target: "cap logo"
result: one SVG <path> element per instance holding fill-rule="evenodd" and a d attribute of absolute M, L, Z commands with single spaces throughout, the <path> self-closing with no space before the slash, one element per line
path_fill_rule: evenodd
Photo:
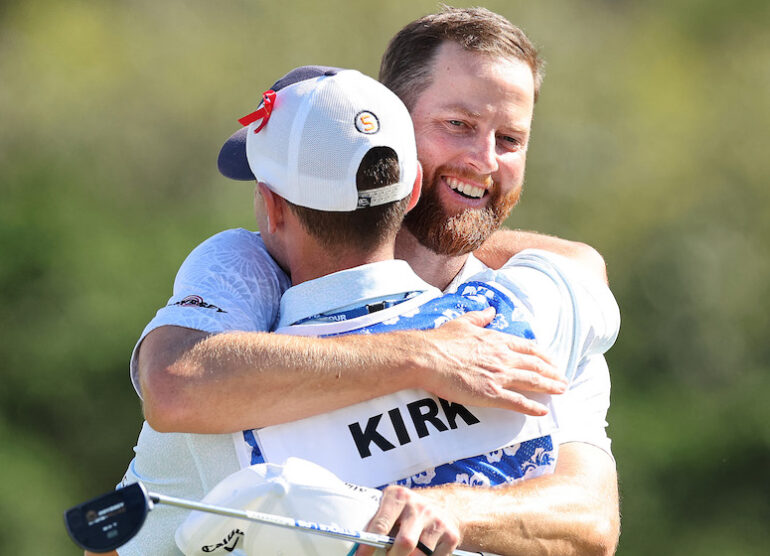
<path fill-rule="evenodd" d="M 356 114 L 355 123 L 356 129 L 360 132 L 366 134 L 373 134 L 379 131 L 380 127 L 378 118 L 372 113 L 368 111 L 363 111 Z"/>

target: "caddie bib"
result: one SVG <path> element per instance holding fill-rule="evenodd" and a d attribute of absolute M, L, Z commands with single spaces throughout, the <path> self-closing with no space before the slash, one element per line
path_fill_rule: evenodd
<path fill-rule="evenodd" d="M 267 462 L 280 463 L 292 456 L 309 460 L 330 470 L 344 480 L 366 486 L 380 486 L 446 463 L 490 452 L 550 434 L 557 429 L 550 395 L 531 396 L 549 408 L 549 415 L 534 417 L 503 409 L 468 406 L 444 400 L 422 390 L 412 389 L 394 393 L 316 416 L 234 435 L 239 460 L 242 466 L 250 465 L 256 447 Z M 320 336 L 373 333 L 397 330 L 434 328 L 467 312 L 495 306 L 498 315 L 488 327 L 528 338 L 534 337 L 526 321 L 527 313 L 513 303 L 505 291 L 485 283 L 468 283 L 463 289 L 464 295 L 450 294 L 427 301 L 420 296 L 380 312 L 345 321 L 293 326 L 280 329 L 278 333 Z"/>

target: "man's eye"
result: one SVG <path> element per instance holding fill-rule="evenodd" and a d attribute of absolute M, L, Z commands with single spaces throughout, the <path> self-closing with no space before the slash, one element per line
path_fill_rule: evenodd
<path fill-rule="evenodd" d="M 457 127 L 465 125 L 463 124 L 465 123 L 459 120 L 448 120 L 448 123 L 452 126 Z"/>
<path fill-rule="evenodd" d="M 501 145 L 508 149 L 515 150 L 521 148 L 522 142 L 519 138 L 511 136 L 500 136 L 499 140 Z"/>

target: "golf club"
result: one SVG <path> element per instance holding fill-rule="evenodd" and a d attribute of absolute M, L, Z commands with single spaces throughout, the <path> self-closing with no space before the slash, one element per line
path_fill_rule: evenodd
<path fill-rule="evenodd" d="M 251 521 L 323 536 L 346 540 L 380 548 L 387 548 L 395 542 L 392 537 L 361 531 L 349 530 L 329 525 L 247 510 L 237 510 L 148 492 L 142 483 L 134 483 L 83 503 L 67 510 L 64 515 L 66 527 L 69 535 L 77 545 L 86 550 L 97 553 L 108 552 L 122 546 L 138 533 L 154 504 L 163 504 Z M 479 556 L 479 552 L 469 552 L 457 549 L 452 554 L 459 556 Z M 432 551 L 421 543 L 417 547 L 427 555 L 431 555 Z"/>

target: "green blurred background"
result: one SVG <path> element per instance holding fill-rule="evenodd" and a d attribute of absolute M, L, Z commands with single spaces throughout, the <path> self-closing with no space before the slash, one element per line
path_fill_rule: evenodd
<path fill-rule="evenodd" d="M 130 351 L 144 325 L 169 296 L 175 271 L 191 248 L 220 229 L 253 226 L 250 185 L 231 182 L 218 175 L 214 159 L 223 140 L 238 127 L 234 120 L 253 109 L 262 90 L 292 66 L 313 63 L 353 67 L 375 76 L 386 42 L 404 23 L 438 8 L 434 1 L 362 2 L 149 0 L 0 2 L 0 381 L 0 554 L 78 555 L 63 529 L 62 510 L 114 486 L 123 474 L 141 423 L 141 409 L 127 376 Z M 507 224 L 585 241 L 603 252 L 623 317 L 621 335 L 608 357 L 613 378 L 613 403 L 609 419 L 621 480 L 623 525 L 619 554 L 768 554 L 770 515 L 770 350 L 768 316 L 770 289 L 770 154 L 770 4 L 764 0 L 651 2 L 596 0 L 544 2 L 490 1 L 485 4 L 524 28 L 548 60 L 546 81 L 536 111 L 525 195 Z"/>

